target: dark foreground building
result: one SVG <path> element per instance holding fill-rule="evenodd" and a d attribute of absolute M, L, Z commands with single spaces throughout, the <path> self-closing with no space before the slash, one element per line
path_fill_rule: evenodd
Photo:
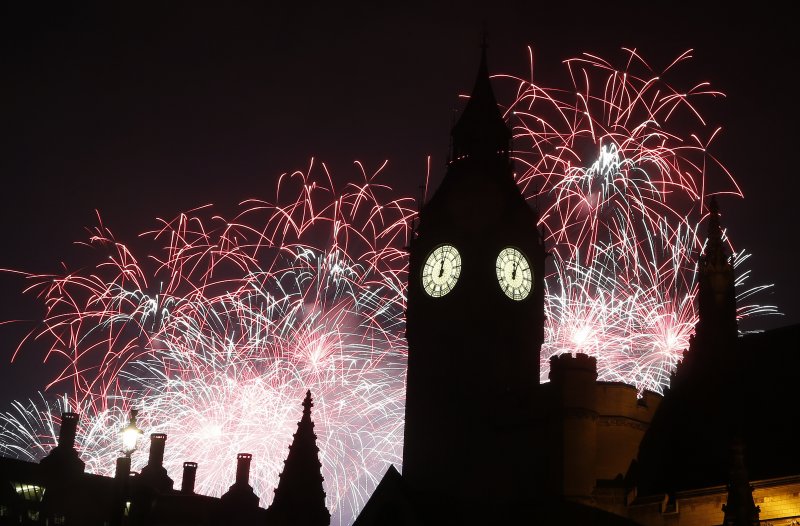
<path fill-rule="evenodd" d="M 800 403 L 796 380 L 800 364 L 800 325 L 742 337 L 737 331 L 734 270 L 725 251 L 715 202 L 710 205 L 709 238 L 699 269 L 699 322 L 692 341 L 664 396 L 617 382 L 598 382 L 596 359 L 582 354 L 551 357 L 549 383 L 539 385 L 539 359 L 544 338 L 544 284 L 546 249 L 537 227 L 538 212 L 527 204 L 514 180 L 510 133 L 493 96 L 484 52 L 472 96 L 452 132 L 452 152 L 442 184 L 422 210 L 409 249 L 410 264 L 406 326 L 409 352 L 402 474 L 391 466 L 358 517 L 355 526 L 527 524 L 685 526 L 800 525 L 800 460 L 795 429 Z M 140 475 L 130 476 L 129 459 L 120 459 L 116 478 L 86 474 L 74 444 L 77 415 L 65 414 L 58 446 L 39 464 L 0 458 L 0 524 L 173 525 L 239 524 L 321 526 L 329 523 L 311 414 L 310 392 L 271 507 L 265 511 L 248 483 L 250 455 L 238 455 L 236 481 L 221 499 L 202 496 L 193 493 L 195 463 L 185 463 L 181 490 L 177 490 L 161 464 L 166 435 L 151 435 L 150 462 Z"/>
<path fill-rule="evenodd" d="M 309 391 L 303 402 L 303 413 L 289 450 L 272 505 L 267 510 L 259 507 L 259 498 L 248 483 L 252 455 L 245 453 L 237 455 L 235 480 L 227 492 L 218 499 L 194 493 L 194 483 L 198 463 L 185 461 L 180 491 L 173 488 L 173 482 L 162 465 L 167 435 L 151 434 L 148 463 L 138 475 L 130 472 L 130 456 L 118 459 L 115 477 L 106 477 L 85 473 L 84 465 L 74 447 L 78 416 L 74 413 L 64 413 L 57 447 L 38 464 L 0 457 L 0 524 L 108 526 L 162 526 L 249 525 L 270 526 L 327 526 L 331 520 L 326 506 L 316 440 L 311 419 L 312 399 Z"/>

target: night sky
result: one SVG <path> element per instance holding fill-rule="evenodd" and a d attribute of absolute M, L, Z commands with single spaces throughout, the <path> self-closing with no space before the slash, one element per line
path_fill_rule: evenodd
<path fill-rule="evenodd" d="M 758 319 L 753 327 L 769 328 L 800 322 L 796 196 L 800 190 L 796 168 L 798 105 L 796 101 L 798 48 L 794 17 L 785 12 L 733 11 L 729 2 L 697 7 L 673 7 L 674 3 L 592 4 L 525 2 L 487 2 L 485 7 L 445 1 L 433 7 L 405 2 L 383 8 L 374 3 L 220 3 L 212 7 L 199 2 L 125 3 L 102 7 L 85 4 L 18 2 L 0 6 L 0 130 L 1 213 L 4 239 L 0 253 L 0 268 L 55 273 L 63 260 L 73 269 L 86 264 L 74 244 L 95 221 L 95 209 L 120 239 L 126 240 L 156 225 L 155 219 L 211 202 L 223 215 L 246 197 L 271 197 L 277 175 L 307 167 L 312 157 L 329 165 L 333 174 L 354 175 L 356 159 L 375 169 L 387 158 L 386 181 L 411 196 L 425 177 L 427 155 L 431 155 L 434 180 L 443 173 L 453 110 L 462 107 L 457 95 L 470 91 L 477 67 L 482 28 L 489 28 L 489 70 L 526 76 L 528 71 L 527 45 L 535 46 L 535 80 L 543 85 L 569 85 L 561 61 L 585 51 L 620 58 L 620 47 L 635 47 L 658 69 L 688 49 L 695 49 L 693 60 L 679 71 L 695 80 L 706 80 L 728 96 L 715 102 L 706 115 L 724 128 L 713 149 L 739 182 L 746 198 L 721 198 L 722 219 L 737 247 L 751 253 L 752 283 L 775 283 L 775 288 L 758 301 L 777 305 L 786 316 Z M 13 366 L 8 360 L 28 324 L 0 325 L 0 400 L 30 396 L 43 386 L 39 353 L 24 353 Z M 19 292 L 24 283 L 16 276 L 0 273 L 0 319 L 36 319 L 42 308 Z"/>

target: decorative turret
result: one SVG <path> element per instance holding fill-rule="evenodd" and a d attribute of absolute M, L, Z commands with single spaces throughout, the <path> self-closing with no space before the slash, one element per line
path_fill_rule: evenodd
<path fill-rule="evenodd" d="M 735 284 L 734 269 L 724 243 L 717 200 L 713 197 L 709 201 L 708 239 L 704 252 L 700 259 L 698 271 L 699 277 L 698 303 L 699 319 L 695 333 L 696 342 L 706 348 L 713 346 L 728 345 L 737 335 Z"/>
<path fill-rule="evenodd" d="M 318 457 L 319 452 L 314 431 L 314 424 L 311 418 L 312 398 L 309 389 L 303 402 L 303 413 L 286 459 L 273 502 L 268 511 L 274 524 L 291 524 L 295 526 L 327 526 L 330 522 L 330 514 L 325 504 L 325 493 L 323 487 L 323 478 L 320 472 L 321 464 Z"/>
<path fill-rule="evenodd" d="M 688 349 L 670 377 L 670 388 L 639 448 L 639 472 L 638 489 L 641 495 L 670 492 L 723 483 L 730 465 L 726 449 L 731 442 L 734 430 L 741 428 L 748 412 L 743 408 L 752 407 L 750 372 L 739 340 L 736 315 L 735 280 L 733 265 L 725 242 L 716 200 L 712 196 L 708 203 L 708 230 L 706 246 L 698 262 L 698 285 L 697 302 L 699 318 Z"/>
<path fill-rule="evenodd" d="M 581 353 L 574 355 L 567 353 L 550 357 L 550 368 L 549 377 L 553 395 L 551 413 L 549 420 L 550 444 L 549 450 L 550 476 L 550 489 L 554 494 L 577 500 L 590 499 L 596 482 L 597 424 L 598 417 L 596 392 L 597 358 Z"/>
<path fill-rule="evenodd" d="M 724 514 L 723 526 L 757 526 L 759 523 L 760 507 L 755 505 L 753 494 L 753 488 L 749 482 L 744 460 L 744 447 L 740 438 L 735 438 L 732 447 L 731 464 L 726 503 L 721 507 Z"/>
<path fill-rule="evenodd" d="M 704 375 L 715 374 L 727 375 L 720 367 L 731 367 L 735 358 L 731 350 L 735 348 L 738 331 L 736 312 L 735 277 L 733 265 L 724 241 L 723 231 L 720 224 L 720 215 L 716 199 L 712 196 L 707 204 L 709 212 L 707 242 L 704 250 L 698 261 L 698 290 L 697 297 L 698 319 L 694 333 L 690 338 L 689 348 L 676 369 L 670 376 L 670 386 L 674 387 L 686 380 L 687 375 L 692 374 Z M 689 373 L 689 369 L 694 369 L 695 373 Z"/>

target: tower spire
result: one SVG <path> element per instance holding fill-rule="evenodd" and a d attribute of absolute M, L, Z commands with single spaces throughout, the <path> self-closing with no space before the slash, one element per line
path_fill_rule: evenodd
<path fill-rule="evenodd" d="M 699 318 L 695 333 L 696 338 L 701 347 L 709 349 L 728 348 L 731 341 L 737 337 L 738 330 L 736 316 L 735 277 L 733 266 L 723 240 L 723 231 L 721 227 L 719 208 L 716 198 L 712 196 L 708 204 L 709 215 L 707 241 L 705 249 L 699 261 L 698 276 L 698 312 Z"/>
<path fill-rule="evenodd" d="M 497 156 L 508 158 L 510 148 L 511 134 L 497 105 L 496 99 L 491 84 L 487 62 L 487 38 L 484 30 L 481 48 L 481 58 L 475 83 L 470 97 L 460 117 L 452 130 L 453 145 L 452 160 L 457 161 L 464 158 L 489 158 Z"/>
<path fill-rule="evenodd" d="M 330 514 L 325 504 L 325 493 L 323 487 L 323 478 L 320 472 L 321 466 L 318 456 L 319 452 L 314 431 L 314 424 L 311 418 L 312 398 L 309 389 L 303 402 L 303 413 L 285 461 L 273 502 L 269 510 L 276 524 L 290 524 L 294 526 L 327 526 L 330 522 Z"/>
<path fill-rule="evenodd" d="M 720 220 L 719 207 L 715 196 L 712 196 L 709 201 L 708 208 L 709 212 L 708 231 L 708 238 L 706 248 L 704 252 L 704 263 L 706 266 L 710 263 L 721 265 L 727 262 L 728 257 L 722 241 L 722 230 Z"/>

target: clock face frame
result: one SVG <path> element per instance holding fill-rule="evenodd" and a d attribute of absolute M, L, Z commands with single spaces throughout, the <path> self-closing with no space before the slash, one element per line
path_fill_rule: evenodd
<path fill-rule="evenodd" d="M 506 295 L 513 300 L 518 301 L 524 300 L 531 293 L 533 282 L 533 273 L 529 262 L 523 253 L 519 250 L 513 247 L 505 247 L 499 254 L 496 261 L 496 270 L 497 278 L 501 288 Z"/>
<path fill-rule="evenodd" d="M 446 243 L 435 248 L 428 256 L 425 261 L 422 271 L 422 284 L 423 288 L 428 295 L 435 298 L 444 296 L 450 292 L 456 284 L 461 272 L 461 256 L 458 250 L 453 246 Z"/>

